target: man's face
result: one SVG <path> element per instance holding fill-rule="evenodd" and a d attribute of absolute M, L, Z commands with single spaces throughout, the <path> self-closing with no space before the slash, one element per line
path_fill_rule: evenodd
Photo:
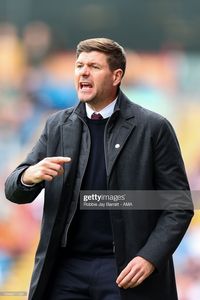
<path fill-rule="evenodd" d="M 116 96 L 117 87 L 121 79 L 122 73 L 121 69 L 111 71 L 108 64 L 106 55 L 103 53 L 95 51 L 90 52 L 84 52 L 80 53 L 75 65 L 75 84 L 78 95 L 79 100 L 84 102 L 88 102 L 92 106 L 103 107 L 110 103 Z"/>

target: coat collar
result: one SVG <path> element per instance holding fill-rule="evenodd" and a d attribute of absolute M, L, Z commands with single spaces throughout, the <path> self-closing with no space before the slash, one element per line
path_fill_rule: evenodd
<path fill-rule="evenodd" d="M 119 91 L 118 97 L 114 110 L 113 114 L 117 114 L 120 113 L 121 117 L 124 119 L 128 119 L 135 116 L 134 112 L 133 111 L 133 104 L 125 95 L 121 90 L 120 88 Z M 72 119 L 74 118 L 73 115 L 74 114 L 79 116 L 84 119 L 86 119 L 86 112 L 85 105 L 83 102 L 79 102 L 79 103 L 75 108 L 72 115 L 71 114 Z"/>

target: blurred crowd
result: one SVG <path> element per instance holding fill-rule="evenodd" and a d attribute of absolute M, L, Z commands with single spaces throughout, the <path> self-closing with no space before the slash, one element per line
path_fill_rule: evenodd
<path fill-rule="evenodd" d="M 0 201 L 1 205 L 0 216 L 0 290 L 7 287 L 13 275 L 16 262 L 24 258 L 24 254 L 31 253 L 37 240 L 42 211 L 42 193 L 34 204 L 21 206 L 9 203 L 4 196 L 4 180 L 10 172 L 25 156 L 37 139 L 48 115 L 57 110 L 66 108 L 75 105 L 78 101 L 73 83 L 73 72 L 75 56 L 75 52 L 64 49 L 56 49 L 50 29 L 44 22 L 34 22 L 27 25 L 21 34 L 12 23 L 0 23 L 0 167 Z M 200 103 L 200 54 L 189 54 L 182 52 L 175 52 L 164 50 L 159 53 L 137 53 L 133 50 L 127 48 L 127 69 L 122 88 L 131 99 L 139 104 L 164 115 L 170 120 L 176 131 L 179 139 L 191 187 L 194 190 L 200 190 Z M 200 299 L 200 248 L 199 244 L 200 228 L 200 214 L 197 210 L 192 224 L 186 236 L 175 254 L 177 280 L 180 300 L 195 300 Z M 32 265 L 28 265 L 26 273 L 29 280 Z M 13 286 L 12 290 L 18 288 Z"/>

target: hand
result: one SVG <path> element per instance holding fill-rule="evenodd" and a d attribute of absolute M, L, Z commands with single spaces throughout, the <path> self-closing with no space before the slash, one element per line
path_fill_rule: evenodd
<path fill-rule="evenodd" d="M 54 177 L 61 175 L 64 173 L 63 164 L 71 161 L 71 158 L 58 156 L 59 157 L 48 157 L 42 160 L 36 164 L 29 167 L 28 167 L 22 175 L 22 182 L 28 185 L 36 184 L 44 180 L 49 181 L 53 180 Z"/>
<path fill-rule="evenodd" d="M 137 256 L 128 263 L 128 264 L 122 271 L 118 277 L 116 281 L 117 285 L 125 289 L 129 288 L 133 288 L 137 286 L 143 282 L 155 269 L 154 265 L 145 259 L 139 256 Z"/>

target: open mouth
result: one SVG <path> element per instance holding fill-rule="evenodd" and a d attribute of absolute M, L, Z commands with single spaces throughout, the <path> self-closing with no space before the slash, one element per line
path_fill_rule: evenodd
<path fill-rule="evenodd" d="M 88 82 L 81 82 L 80 85 L 80 89 L 83 90 L 88 90 L 92 88 L 92 84 Z"/>

